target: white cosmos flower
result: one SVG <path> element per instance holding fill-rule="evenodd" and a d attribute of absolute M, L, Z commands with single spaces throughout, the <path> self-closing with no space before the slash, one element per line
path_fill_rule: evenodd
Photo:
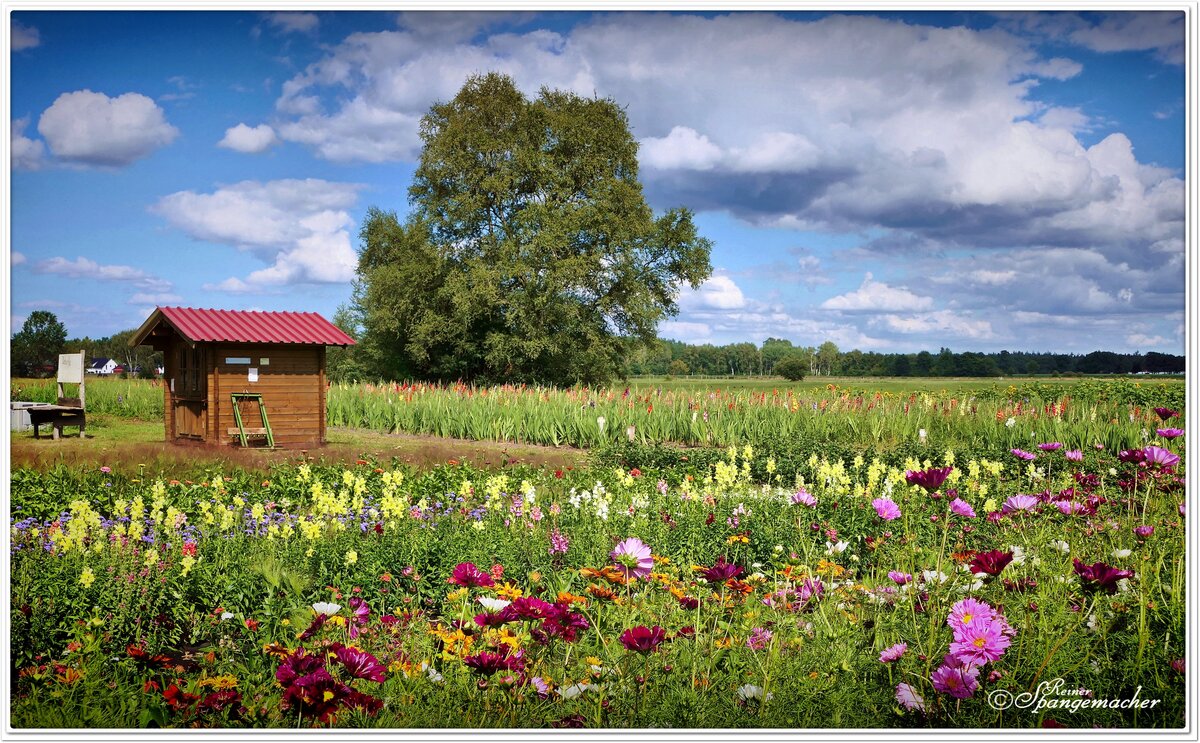
<path fill-rule="evenodd" d="M 221 614 L 221 620 L 227 620 L 232 618 L 235 616 L 233 613 L 226 611 Z"/>
<path fill-rule="evenodd" d="M 502 610 L 511 604 L 511 601 L 489 597 L 479 597 L 478 602 L 482 605 L 490 612 L 496 612 Z"/>
<path fill-rule="evenodd" d="M 428 661 L 423 661 L 421 665 L 421 670 L 425 672 L 430 681 L 438 684 L 442 683 L 444 679 L 443 675 L 430 665 Z"/>
<path fill-rule="evenodd" d="M 565 699 L 572 699 L 578 697 L 586 691 L 597 689 L 596 685 L 592 684 L 577 683 L 568 687 L 558 689 L 557 693 Z"/>
<path fill-rule="evenodd" d="M 744 701 L 748 701 L 753 700 L 760 701 L 764 699 L 764 689 L 755 685 L 747 684 L 738 688 L 737 693 L 738 697 Z M 773 694 L 769 693 L 765 695 L 765 699 L 769 700 L 773 698 Z"/>
<path fill-rule="evenodd" d="M 1056 540 L 1051 542 L 1051 546 L 1064 554 L 1070 554 L 1070 547 L 1069 543 L 1063 540 Z"/>
<path fill-rule="evenodd" d="M 327 616 L 331 616 L 337 613 L 342 608 L 340 605 L 328 602 L 318 602 L 311 605 L 314 611 L 319 614 L 323 614 Z"/>
<path fill-rule="evenodd" d="M 1112 558 L 1121 559 L 1127 557 L 1131 554 L 1131 550 L 1127 549 L 1117 549 L 1112 552 Z"/>

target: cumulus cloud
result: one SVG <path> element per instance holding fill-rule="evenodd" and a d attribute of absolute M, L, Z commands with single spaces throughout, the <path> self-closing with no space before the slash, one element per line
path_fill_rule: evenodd
<path fill-rule="evenodd" d="M 244 279 L 233 277 L 210 287 L 223 291 L 246 292 L 299 283 L 337 283 L 353 279 L 357 258 L 349 238 L 353 222 L 347 210 L 354 205 L 360 185 L 308 179 L 264 182 L 245 181 L 218 189 L 211 193 L 184 191 L 168 195 L 154 205 L 151 209 L 194 239 L 230 245 L 252 254 L 270 265 L 252 273 Z"/>
<path fill-rule="evenodd" d="M 708 18 L 687 15 L 602 13 L 565 31 L 517 29 L 511 16 L 423 13 L 403 17 L 396 31 L 352 34 L 285 84 L 277 104 L 280 138 L 310 146 L 319 156 L 336 161 L 414 160 L 419 152 L 418 121 L 434 101 L 452 98 L 468 75 L 490 69 L 509 74 L 528 95 L 543 86 L 612 97 L 626 107 L 637 137 L 646 192 L 658 207 L 684 203 L 698 210 L 724 210 L 754 224 L 842 230 L 881 228 L 912 233 L 925 240 L 1007 246 L 1032 240 L 1076 247 L 1098 240 L 1137 247 L 1183 228 L 1183 182 L 1174 173 L 1139 165 L 1124 134 L 1102 146 L 1084 147 L 1075 134 L 1094 124 L 1082 109 L 1048 106 L 1034 98 L 1038 78 L 1065 79 L 1080 73 L 1080 63 L 1063 57 L 1043 58 L 1024 37 L 998 29 L 935 28 L 871 17 L 831 15 L 817 20 L 785 19 L 766 13 L 737 13 Z M 1127 12 L 1120 21 L 1146 39 L 1161 23 Z M 1113 169 L 1114 155 L 1123 150 L 1127 162 Z"/>
<path fill-rule="evenodd" d="M 887 314 L 871 319 L 870 325 L 903 334 L 916 334 L 935 335 L 939 337 L 975 340 L 991 339 L 995 336 L 990 322 L 985 319 L 977 319 L 949 310 L 940 310 L 931 312 L 902 315 L 898 314 Z"/>
<path fill-rule="evenodd" d="M 25 255 L 17 251 L 12 251 L 10 258 L 10 266 L 17 266 L 25 263 L 27 259 Z"/>
<path fill-rule="evenodd" d="M 927 310 L 933 308 L 933 298 L 918 295 L 902 287 L 894 287 L 882 282 L 874 280 L 872 273 L 867 272 L 859 289 L 827 299 L 820 305 L 821 309 L 848 312 L 897 312 Z"/>
<path fill-rule="evenodd" d="M 718 274 L 711 277 L 696 289 L 692 289 L 686 286 L 682 289 L 678 300 L 680 307 L 693 308 L 728 309 L 737 309 L 745 306 L 746 300 L 742 291 L 730 276 Z"/>
<path fill-rule="evenodd" d="M 87 89 L 60 95 L 39 119 L 38 130 L 56 158 L 64 162 L 95 166 L 118 167 L 129 165 L 173 141 L 179 134 L 178 130 L 167 122 L 163 111 L 152 99 L 137 93 L 126 93 L 114 98 Z"/>
<path fill-rule="evenodd" d="M 128 283 L 139 289 L 157 292 L 165 292 L 171 289 L 171 282 L 155 276 L 135 267 L 125 265 L 101 264 L 88 258 L 81 256 L 72 261 L 63 257 L 54 257 L 38 262 L 34 267 L 35 273 L 56 275 L 74 279 L 91 279 L 95 280 Z"/>
<path fill-rule="evenodd" d="M 315 13 L 301 12 L 272 12 L 264 14 L 264 21 L 275 30 L 282 33 L 293 33 L 312 34 L 316 32 L 319 26 L 319 18 Z"/>
<path fill-rule="evenodd" d="M 44 162 L 44 146 L 41 141 L 31 139 L 25 136 L 24 132 L 30 121 L 28 117 L 11 121 L 11 168 L 19 170 L 38 170 Z"/>
<path fill-rule="evenodd" d="M 41 41 L 39 32 L 37 28 L 23 24 L 15 20 L 11 20 L 11 48 L 13 52 L 21 51 L 39 46 Z"/>
<path fill-rule="evenodd" d="M 270 125 L 264 124 L 254 127 L 250 127 L 243 123 L 239 124 L 226 130 L 224 137 L 218 142 L 218 146 L 239 152 L 252 154 L 264 152 L 279 141 L 274 130 Z"/>

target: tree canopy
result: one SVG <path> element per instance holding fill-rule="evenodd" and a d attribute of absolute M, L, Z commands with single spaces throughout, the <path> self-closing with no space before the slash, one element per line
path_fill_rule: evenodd
<path fill-rule="evenodd" d="M 376 376 L 567 384 L 604 382 L 622 373 L 630 341 L 646 346 L 654 342 L 659 321 L 678 312 L 676 299 L 683 283 L 696 287 L 711 274 L 711 243 L 699 235 L 688 210 L 679 207 L 655 217 L 638 182 L 637 145 L 623 109 L 614 101 L 543 88 L 535 100 L 528 99 L 508 76 L 492 73 L 470 78 L 452 101 L 435 104 L 421 122 L 422 153 L 409 194 L 412 210 L 403 224 L 395 213 L 372 207 L 362 225 L 355 303 L 363 334 L 362 353 Z"/>
<path fill-rule="evenodd" d="M 66 339 L 66 329 L 53 312 L 38 310 L 30 313 L 24 322 L 21 330 L 11 338 L 11 373 L 15 376 L 41 376 L 46 373 L 47 366 L 52 371 L 57 368 L 58 355 L 62 353 Z"/>

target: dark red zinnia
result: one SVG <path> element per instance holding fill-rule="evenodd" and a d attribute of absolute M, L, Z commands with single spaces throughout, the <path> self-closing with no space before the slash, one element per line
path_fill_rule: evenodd
<path fill-rule="evenodd" d="M 722 583 L 731 578 L 735 578 L 743 573 L 744 569 L 734 563 L 727 563 L 722 555 L 713 566 L 699 569 L 699 574 L 711 583 Z"/>
<path fill-rule="evenodd" d="M 469 562 L 456 564 L 448 583 L 466 587 L 490 587 L 494 585 L 494 581 L 491 575 Z"/>

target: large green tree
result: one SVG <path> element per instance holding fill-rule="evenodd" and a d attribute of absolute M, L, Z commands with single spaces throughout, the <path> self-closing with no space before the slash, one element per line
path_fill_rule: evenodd
<path fill-rule="evenodd" d="M 58 355 L 62 353 L 66 339 L 66 329 L 53 312 L 38 310 L 32 312 L 25 320 L 21 330 L 12 337 L 10 346 L 11 354 L 11 373 L 15 376 L 45 376 L 47 366 L 52 370 L 57 368 Z"/>
<path fill-rule="evenodd" d="M 392 213 L 372 208 L 363 224 L 356 301 L 365 333 L 362 351 L 380 375 L 500 381 L 517 380 L 560 384 L 604 382 L 620 374 L 630 340 L 647 345 L 655 342 L 658 321 L 677 313 L 676 296 L 684 283 L 696 287 L 709 276 L 711 243 L 699 235 L 688 210 L 676 208 L 656 217 L 645 200 L 638 178 L 637 145 L 624 110 L 614 101 L 543 88 L 535 100 L 528 99 L 507 76 L 491 73 L 471 78 L 451 101 L 434 105 L 421 122 L 422 152 L 409 194 L 412 211 L 404 224 Z"/>

